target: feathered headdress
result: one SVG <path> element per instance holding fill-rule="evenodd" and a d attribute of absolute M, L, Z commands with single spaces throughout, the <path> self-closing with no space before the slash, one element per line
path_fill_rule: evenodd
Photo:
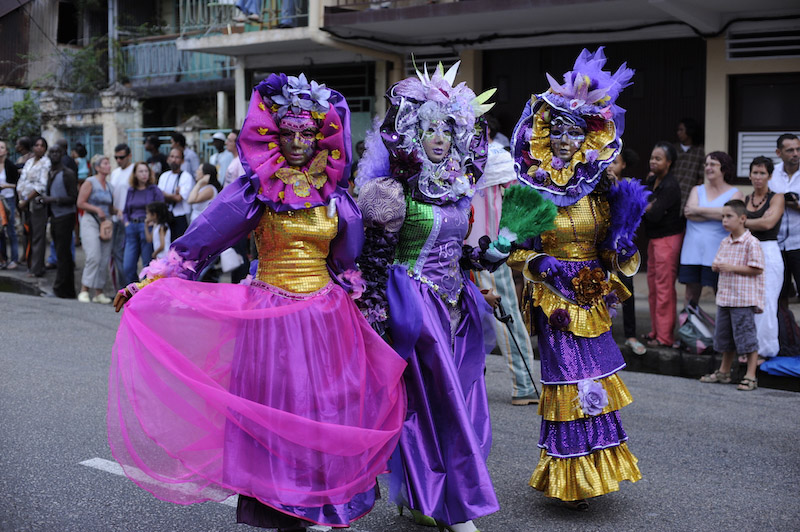
<path fill-rule="evenodd" d="M 550 89 L 532 97 L 526 106 L 512 136 L 512 152 L 519 169 L 519 177 L 522 182 L 537 189 L 559 206 L 571 205 L 593 190 L 599 181 L 603 171 L 614 159 L 622 148 L 620 137 L 624 129 L 624 110 L 615 103 L 621 91 L 630 84 L 634 71 L 623 64 L 613 73 L 603 70 L 607 61 L 602 46 L 594 54 L 584 49 L 575 61 L 573 69 L 565 74 L 563 83 L 559 83 L 547 73 Z M 558 118 L 581 126 L 586 133 L 585 141 L 568 163 L 553 156 L 550 145 L 550 125 Z"/>
<path fill-rule="evenodd" d="M 460 61 L 446 71 L 440 63 L 431 76 L 426 64 L 422 72 L 416 69 L 416 76 L 407 78 L 390 87 L 386 95 L 390 107 L 384 120 L 368 133 L 366 141 L 367 150 L 360 162 L 357 183 L 358 187 L 372 179 L 391 176 L 409 184 L 416 198 L 429 203 L 442 204 L 472 197 L 474 186 L 482 173 L 487 153 L 487 132 L 480 117 L 495 104 L 486 103 L 496 90 L 492 88 L 478 96 L 464 83 L 453 86 Z M 434 121 L 448 121 L 453 131 L 450 153 L 441 163 L 433 163 L 427 158 L 421 145 L 421 134 Z"/>

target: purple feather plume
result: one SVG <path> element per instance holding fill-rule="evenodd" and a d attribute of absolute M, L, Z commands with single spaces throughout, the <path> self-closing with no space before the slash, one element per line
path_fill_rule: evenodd
<path fill-rule="evenodd" d="M 609 190 L 608 195 L 611 217 L 608 233 L 602 247 L 616 251 L 618 241 L 632 240 L 644 214 L 650 194 L 646 187 L 637 180 L 621 180 Z"/>

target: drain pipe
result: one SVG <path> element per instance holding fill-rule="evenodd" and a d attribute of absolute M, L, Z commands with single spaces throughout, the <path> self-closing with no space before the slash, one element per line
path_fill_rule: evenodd
<path fill-rule="evenodd" d="M 402 55 L 379 51 L 366 47 L 341 42 L 334 39 L 328 34 L 320 29 L 324 19 L 324 2 L 311 0 L 308 4 L 309 9 L 308 14 L 308 27 L 310 31 L 310 39 L 315 42 L 324 46 L 335 48 L 371 57 L 388 62 L 392 64 L 392 70 L 387 80 L 388 84 L 379 93 L 381 94 L 392 84 L 402 79 L 404 59 Z"/>

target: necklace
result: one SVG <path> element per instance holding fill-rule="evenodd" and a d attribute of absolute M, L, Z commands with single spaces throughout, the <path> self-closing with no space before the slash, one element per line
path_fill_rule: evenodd
<path fill-rule="evenodd" d="M 766 200 L 768 194 L 766 192 L 764 195 L 761 200 L 757 205 L 755 202 L 755 192 L 751 197 L 751 204 L 754 209 L 757 210 L 763 205 Z"/>

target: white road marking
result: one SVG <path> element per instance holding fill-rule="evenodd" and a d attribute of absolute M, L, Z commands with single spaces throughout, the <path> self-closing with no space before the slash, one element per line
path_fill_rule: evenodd
<path fill-rule="evenodd" d="M 78 464 L 120 476 L 127 476 L 122 468 L 117 462 L 96 457 L 81 462 Z M 129 468 L 129 475 L 139 481 L 145 483 L 152 483 L 152 480 L 136 468 Z M 238 495 L 233 495 L 218 503 L 234 507 L 236 507 L 238 502 Z M 306 529 L 310 532 L 329 532 L 333 528 L 320 525 L 315 525 Z M 353 532 L 359 532 L 355 529 L 351 528 L 349 530 Z"/>

